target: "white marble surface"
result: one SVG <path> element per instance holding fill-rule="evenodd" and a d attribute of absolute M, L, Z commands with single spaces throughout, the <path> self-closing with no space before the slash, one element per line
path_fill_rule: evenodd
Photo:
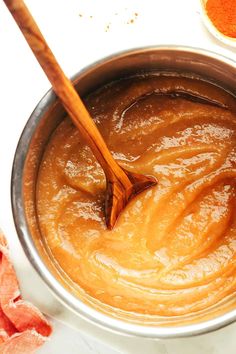
<path fill-rule="evenodd" d="M 118 354 L 118 352 L 107 346 L 100 343 L 85 335 L 81 335 L 78 331 L 70 328 L 64 325 L 57 321 L 54 321 L 53 324 L 54 328 L 54 332 L 52 336 L 49 340 L 41 349 L 36 352 L 39 354 L 99 354 Z"/>
<path fill-rule="evenodd" d="M 53 320 L 54 333 L 50 340 L 38 352 L 42 354 L 114 354 L 118 352 L 133 354 L 145 353 L 150 354 L 224 354 L 235 354 L 236 343 L 235 339 L 236 325 L 209 335 L 195 338 L 153 342 L 140 339 L 132 339 L 111 334 L 95 327 L 65 310 L 48 292 L 29 264 L 19 244 L 13 224 L 10 202 L 10 179 L 12 162 L 17 142 L 28 117 L 39 100 L 50 86 L 48 82 L 2 2 L 0 2 L 0 95 L 1 99 L 0 160 L 1 172 L 0 195 L 0 224 L 8 239 L 12 258 L 19 277 L 24 296 L 38 305 L 41 310 L 59 319 L 72 324 L 79 332 Z M 206 48 L 234 58 L 236 52 L 226 48 L 209 35 L 201 23 L 198 0 L 56 0 L 26 0 L 27 4 L 34 15 L 60 63 L 68 75 L 72 75 L 84 66 L 104 56 L 119 50 L 137 46 L 161 44 L 178 44 Z M 129 22 L 134 18 L 134 23 Z"/>

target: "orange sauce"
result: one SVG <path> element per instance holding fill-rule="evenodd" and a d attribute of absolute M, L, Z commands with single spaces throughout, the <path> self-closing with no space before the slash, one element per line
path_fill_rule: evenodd
<path fill-rule="evenodd" d="M 154 315 L 173 316 L 195 312 L 211 306 L 236 291 L 236 220 L 235 216 L 236 170 L 236 128 L 235 99 L 220 88 L 196 79 L 149 75 L 120 80 L 103 87 L 86 98 L 86 104 L 116 160 L 127 170 L 154 176 L 158 179 L 158 185 L 144 192 L 131 202 L 123 212 L 112 232 L 106 229 L 103 211 L 105 180 L 103 171 L 82 139 L 79 132 L 67 117 L 56 129 L 46 149 L 41 165 L 38 178 L 37 197 L 38 216 L 42 234 L 55 260 L 66 274 L 91 296 L 104 303 L 126 311 Z M 156 94 L 160 92 L 165 93 L 169 88 L 188 89 L 226 105 L 228 109 L 183 98 Z"/>

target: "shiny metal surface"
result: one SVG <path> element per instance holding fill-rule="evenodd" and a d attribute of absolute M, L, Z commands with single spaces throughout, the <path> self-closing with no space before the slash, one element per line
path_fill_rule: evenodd
<path fill-rule="evenodd" d="M 176 319 L 162 319 L 162 325 L 154 323 L 150 316 L 137 316 L 135 321 L 124 316 L 116 318 L 115 314 L 107 314 L 104 308 L 91 300 L 79 298 L 74 295 L 73 284 L 61 274 L 57 265 L 53 263 L 48 250 L 44 242 L 37 223 L 37 214 L 35 208 L 35 189 L 39 164 L 46 144 L 55 128 L 65 115 L 65 111 L 56 98 L 55 94 L 50 90 L 38 104 L 27 123 L 22 134 L 17 148 L 13 165 L 11 186 L 12 190 L 12 206 L 15 223 L 18 235 L 25 252 L 31 263 L 52 292 L 61 302 L 76 313 L 98 325 L 119 333 L 154 338 L 165 338 L 191 336 L 211 331 L 236 321 L 236 301 L 235 296 L 225 300 L 220 304 L 197 315 L 187 316 Z M 84 69 L 73 78 L 77 90 L 84 95 L 105 83 L 118 78 L 137 73 L 143 73 L 148 71 L 177 72 L 185 76 L 200 76 L 223 87 L 236 95 L 236 63 L 219 55 L 198 49 L 172 46 L 136 49 L 116 54 L 100 61 Z"/>

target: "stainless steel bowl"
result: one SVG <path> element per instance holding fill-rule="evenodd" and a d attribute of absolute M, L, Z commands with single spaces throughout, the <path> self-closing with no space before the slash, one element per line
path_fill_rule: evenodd
<path fill-rule="evenodd" d="M 81 296 L 75 296 L 75 285 L 61 273 L 59 267 L 53 261 L 49 251 L 44 243 L 38 224 L 35 206 L 35 190 L 38 168 L 46 145 L 53 131 L 65 115 L 65 111 L 51 89 L 38 104 L 27 123 L 19 141 L 14 160 L 12 176 L 12 205 L 15 223 L 19 238 L 27 256 L 38 273 L 56 297 L 63 303 L 77 314 L 93 322 L 110 330 L 125 334 L 154 338 L 167 338 L 185 336 L 191 336 L 211 331 L 224 326 L 236 320 L 236 295 L 227 298 L 219 304 L 200 313 L 185 316 L 155 320 L 152 316 L 139 315 L 133 316 L 127 316 L 120 311 L 117 317 L 114 311 L 90 298 L 81 292 Z M 103 84 L 112 80 L 136 73 L 151 71 L 177 72 L 183 75 L 196 75 L 213 82 L 223 87 L 236 95 L 236 63 L 224 57 L 200 49 L 172 46 L 136 49 L 116 54 L 97 62 L 81 71 L 74 77 L 75 87 L 82 96 Z"/>

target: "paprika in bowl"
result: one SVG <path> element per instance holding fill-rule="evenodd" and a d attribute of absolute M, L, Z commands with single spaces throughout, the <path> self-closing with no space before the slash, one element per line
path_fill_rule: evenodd
<path fill-rule="evenodd" d="M 167 256 L 153 240 L 148 243 L 144 236 L 148 234 L 143 227 L 142 219 L 147 211 L 137 212 L 152 197 L 149 192 L 131 206 L 115 229 L 115 235 L 105 232 L 99 217 L 100 211 L 93 199 L 97 194 L 96 187 L 103 188 L 101 176 L 93 172 L 94 162 L 88 158 L 88 152 L 78 139 L 76 131 L 65 118 L 65 112 L 51 90 L 40 102 L 27 124 L 18 145 L 14 162 L 12 180 L 12 201 L 14 217 L 20 240 L 31 262 L 52 291 L 59 299 L 76 313 L 106 328 L 122 333 L 156 338 L 195 335 L 221 327 L 236 320 L 236 302 L 230 265 L 225 273 L 218 272 L 211 247 L 204 250 L 205 255 L 212 254 L 207 261 L 198 263 L 197 269 L 211 264 L 211 268 L 204 268 L 206 282 L 186 288 L 186 278 L 179 273 L 174 277 L 167 267 L 162 275 L 167 281 L 166 286 L 155 292 L 158 281 L 155 274 L 150 278 L 153 257 L 160 263 L 169 262 Z M 234 186 L 231 182 L 230 175 L 218 175 L 226 171 L 219 170 L 222 163 L 232 163 L 225 160 L 226 152 L 233 149 L 231 142 L 234 117 L 232 111 L 234 104 L 236 67 L 234 63 L 220 56 L 197 49 L 173 47 L 156 47 L 133 50 L 107 58 L 77 74 L 74 81 L 76 88 L 83 97 L 89 97 L 87 102 L 96 116 L 103 134 L 111 137 L 115 149 L 124 151 L 116 157 L 132 167 L 132 154 L 142 147 L 142 141 L 152 144 L 151 140 L 145 138 L 145 132 L 151 133 L 150 138 L 157 137 L 163 146 L 175 148 L 167 157 L 165 151 L 159 150 L 158 157 L 164 164 L 159 161 L 156 165 L 155 173 L 160 173 L 159 186 L 156 192 L 159 199 L 165 190 L 180 201 L 178 208 L 170 201 L 157 212 L 163 214 L 165 207 L 172 208 L 170 215 L 158 219 L 163 228 L 184 205 L 178 190 L 184 173 L 190 168 L 188 178 L 200 176 L 207 169 L 217 169 L 213 187 L 209 184 L 205 194 L 197 199 L 199 205 L 191 203 L 192 217 L 198 215 L 199 225 L 203 227 L 200 238 L 209 232 L 205 215 L 212 214 L 216 223 L 222 218 L 223 222 L 229 225 Z M 200 237 L 188 239 L 181 244 L 181 240 L 166 233 L 166 247 L 175 250 L 171 261 L 183 259 L 176 252 L 201 250 L 202 243 L 195 247 L 190 246 Z M 173 88 L 178 86 L 179 93 L 189 89 L 193 95 L 199 91 L 204 96 L 205 102 L 186 101 L 186 97 L 173 96 Z M 233 265 L 233 239 L 229 245 L 221 248 L 218 261 L 228 256 Z M 113 120 L 105 122 L 104 118 L 114 107 L 114 103 L 117 108 L 112 114 Z M 187 147 L 187 154 L 177 170 L 178 161 Z M 212 226 L 217 239 L 223 228 Z M 98 179 L 91 195 L 91 179 Z M 202 205 L 208 205 L 202 216 L 198 212 Z M 185 311 L 190 299 L 195 309 Z M 177 180 L 167 182 L 170 171 Z M 227 174 L 234 173 L 234 168 L 227 165 Z M 177 284 L 175 290 L 167 285 L 168 281 Z M 125 105 L 131 97 L 135 101 L 125 109 Z M 152 160 L 156 152 L 147 148 L 144 152 L 151 153 Z M 208 303 L 210 291 L 216 301 Z M 163 98 L 157 94 L 161 91 L 170 95 Z M 195 264 L 189 271 L 190 277 L 195 273 Z M 128 215 L 134 219 L 133 227 L 129 224 Z M 189 221 L 186 214 L 182 213 L 186 226 Z M 145 118 L 140 131 L 140 115 Z M 177 117 L 170 125 L 165 125 L 172 117 Z M 214 141 L 208 150 L 208 143 L 212 137 Z M 210 205 L 212 200 L 216 206 L 215 212 Z M 206 303 L 201 295 L 206 290 Z M 186 108 L 191 110 L 190 114 L 183 114 Z M 210 234 L 205 238 L 204 244 L 209 241 Z M 146 223 L 151 233 L 153 226 Z M 209 164 L 205 164 L 205 158 L 210 158 Z M 153 164 L 144 163 L 145 169 Z M 161 125 L 157 135 L 154 130 Z M 193 191 L 189 190 L 189 197 L 193 196 Z M 174 240 L 181 246 L 176 248 Z M 223 179 L 218 186 L 218 178 Z M 76 193 L 79 187 L 79 200 Z M 131 277 L 136 280 L 130 284 Z M 195 151 L 195 142 L 199 151 Z M 79 208 L 77 215 L 74 208 Z M 137 137 L 132 140 L 133 133 Z M 66 158 L 69 150 L 70 158 Z M 191 125 L 197 120 L 198 124 Z"/>
<path fill-rule="evenodd" d="M 209 32 L 218 39 L 225 44 L 236 48 L 236 0 L 200 0 L 202 17 L 204 23 Z"/>

